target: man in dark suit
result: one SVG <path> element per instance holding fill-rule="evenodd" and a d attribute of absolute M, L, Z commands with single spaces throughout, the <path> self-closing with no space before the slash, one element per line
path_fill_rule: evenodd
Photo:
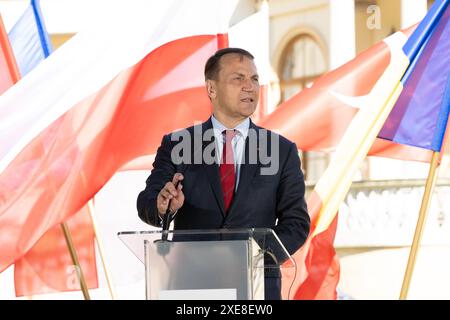
<path fill-rule="evenodd" d="M 251 54 L 243 49 L 235 48 L 228 48 L 217 51 L 207 62 L 205 68 L 206 89 L 213 106 L 213 115 L 204 123 L 164 136 L 156 156 L 151 175 L 147 180 L 145 190 L 139 194 L 137 204 L 139 216 L 143 221 L 159 227 L 167 210 L 173 215 L 174 229 L 261 228 L 272 228 L 291 255 L 298 250 L 305 241 L 309 231 L 310 221 L 304 197 L 305 185 L 297 149 L 294 143 L 279 135 L 256 126 L 250 119 L 257 106 L 259 95 L 259 84 L 257 71 Z M 265 299 L 281 299 L 281 285 L 280 272 L 265 275 Z"/>

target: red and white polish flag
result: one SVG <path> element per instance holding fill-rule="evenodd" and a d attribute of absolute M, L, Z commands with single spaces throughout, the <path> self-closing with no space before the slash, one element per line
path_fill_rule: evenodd
<path fill-rule="evenodd" d="M 208 57 L 217 50 L 222 35 L 226 34 L 229 20 L 238 1 L 203 0 L 199 1 L 165 1 L 156 5 L 152 1 L 136 0 L 124 7 L 113 4 L 94 26 L 80 32 L 0 97 L 0 271 L 25 254 L 40 237 L 53 226 L 65 220 L 83 207 L 120 167 L 137 158 L 155 153 L 163 134 L 208 118 L 212 109 L 204 88 L 203 66 Z"/>

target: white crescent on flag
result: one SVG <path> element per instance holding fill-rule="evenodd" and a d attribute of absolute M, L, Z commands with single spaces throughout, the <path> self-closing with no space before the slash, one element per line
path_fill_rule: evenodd
<path fill-rule="evenodd" d="M 354 97 L 341 94 L 332 90 L 327 91 L 337 99 L 348 106 L 357 109 L 359 109 L 367 103 L 367 101 L 368 95 Z"/>

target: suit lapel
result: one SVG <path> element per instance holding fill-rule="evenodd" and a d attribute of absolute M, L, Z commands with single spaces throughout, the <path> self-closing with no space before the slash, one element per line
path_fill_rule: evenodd
<path fill-rule="evenodd" d="M 219 167 L 217 163 L 211 164 L 205 164 L 202 160 L 202 166 L 206 173 L 212 189 L 214 196 L 223 216 L 225 215 L 223 194 L 220 182 L 220 178 Z M 202 132 L 203 133 L 209 129 L 212 129 L 211 117 L 209 120 L 202 124 Z M 215 142 L 214 135 L 211 141 L 202 141 L 202 152 L 210 144 Z M 214 149 L 214 158 L 215 156 L 215 147 Z"/>

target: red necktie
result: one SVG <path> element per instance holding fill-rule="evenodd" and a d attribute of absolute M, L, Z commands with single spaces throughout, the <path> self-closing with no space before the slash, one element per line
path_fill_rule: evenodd
<path fill-rule="evenodd" d="M 223 148 L 222 157 L 219 170 L 220 171 L 221 183 L 224 199 L 225 208 L 225 212 L 227 212 L 231 203 L 234 194 L 235 184 L 235 175 L 234 158 L 232 144 L 232 139 L 236 134 L 236 130 L 224 130 L 223 133 L 225 136 L 225 143 L 223 144 Z"/>

